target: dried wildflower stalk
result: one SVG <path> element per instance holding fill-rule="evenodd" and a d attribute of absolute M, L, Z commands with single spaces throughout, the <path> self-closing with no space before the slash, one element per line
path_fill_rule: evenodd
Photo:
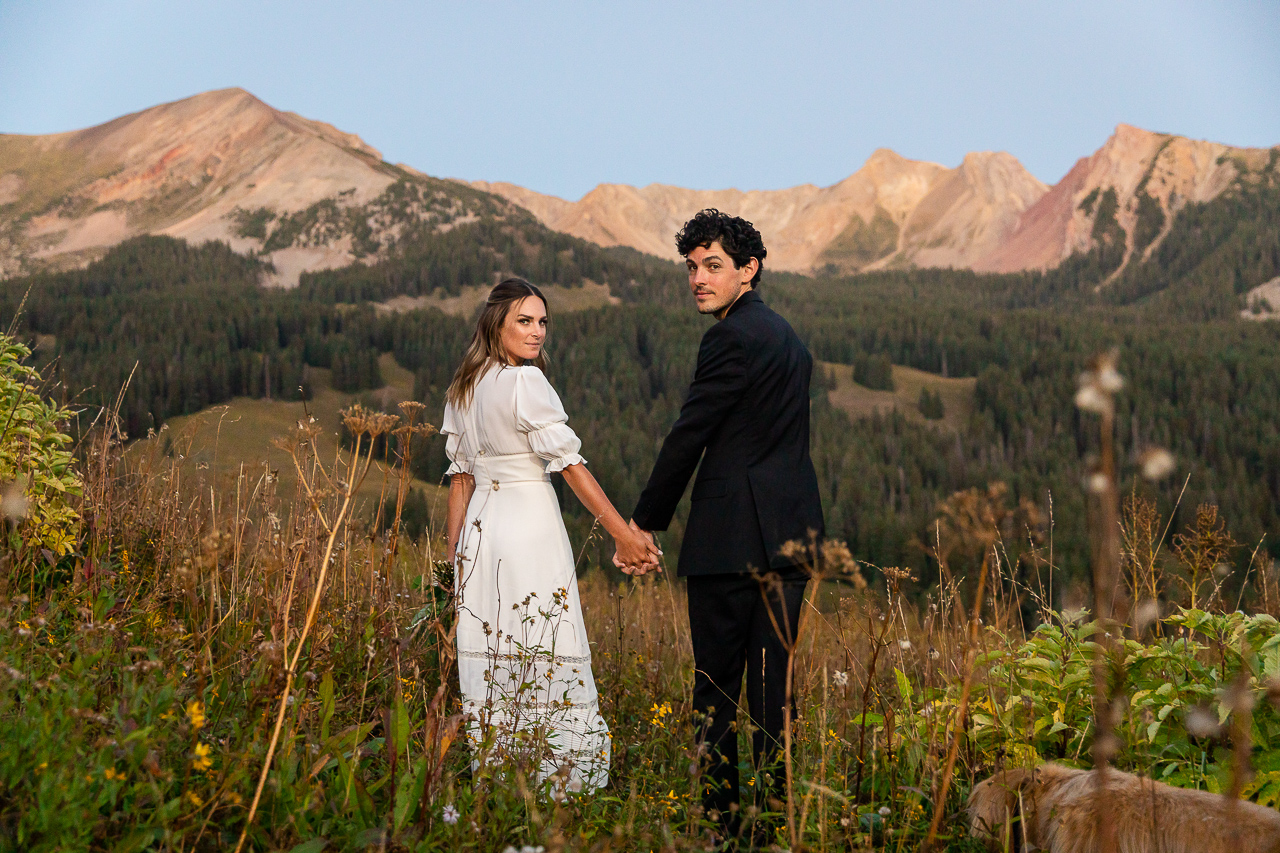
<path fill-rule="evenodd" d="M 328 539 L 302 630 L 286 669 L 286 683 L 281 695 L 276 719 L 253 799 L 235 850 L 239 853 L 243 848 L 255 816 L 274 756 L 291 696 L 298 664 L 317 613 L 337 537 L 352 507 L 355 496 L 371 466 L 376 438 L 394 428 L 398 416 L 370 413 L 357 404 L 344 412 L 344 424 L 356 438 L 344 480 L 343 498 L 338 511 L 331 524 L 324 519 L 313 491 L 304 476 L 299 479 L 305 485 L 314 510 L 328 533 Z M 300 423 L 298 433 L 304 440 L 313 442 L 317 431 L 312 425 Z M 301 476 L 302 466 L 296 454 L 301 442 L 294 441 L 288 449 Z M 292 605 L 292 583 L 284 611 L 287 615 Z M 368 441 L 362 458 L 360 449 L 367 435 Z M 283 642 L 288 643 L 287 627 Z"/>
<path fill-rule="evenodd" d="M 1100 415 L 1100 455 L 1086 474 L 1086 489 L 1095 499 L 1096 512 L 1091 539 L 1093 546 L 1094 615 L 1101 632 L 1094 661 L 1095 736 L 1092 749 L 1098 798 L 1098 853 L 1110 853 L 1116 849 L 1115 828 L 1110 818 L 1110 804 L 1106 796 L 1108 764 L 1118 748 L 1114 731 L 1115 716 L 1107 674 L 1107 662 L 1113 651 L 1114 620 L 1120 565 L 1120 530 L 1114 444 L 1114 395 L 1124 387 L 1124 381 L 1116 369 L 1117 352 L 1112 350 L 1095 358 L 1087 371 L 1081 374 L 1075 402 L 1078 407 Z"/>
<path fill-rule="evenodd" d="M 964 679 L 949 743 L 937 791 L 934 797 L 935 808 L 922 850 L 928 851 L 934 849 L 958 753 L 959 745 L 964 733 L 977 658 L 980 618 L 989 568 L 989 556 L 993 553 L 998 531 L 992 528 L 988 545 L 984 550 L 973 608 L 970 614 L 965 661 Z"/>

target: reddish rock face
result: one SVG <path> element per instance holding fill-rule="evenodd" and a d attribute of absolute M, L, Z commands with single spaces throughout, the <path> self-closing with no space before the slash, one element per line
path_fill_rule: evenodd
<path fill-rule="evenodd" d="M 1209 201 L 1230 186 L 1238 173 L 1237 163 L 1254 170 L 1266 164 L 1270 149 L 1246 149 L 1151 132 L 1122 124 L 1096 153 L 1077 162 L 1068 175 L 1019 217 L 1008 237 L 1000 246 L 973 264 L 974 270 L 1000 272 L 1053 267 L 1072 253 L 1093 248 L 1092 233 L 1098 206 L 1086 203 L 1090 196 L 1114 189 L 1118 203 L 1116 218 L 1126 235 L 1126 263 L 1136 252 L 1144 256 L 1157 247 L 1173 217 L 1186 203 Z M 1139 245 L 1143 233 L 1139 226 L 1141 198 L 1143 194 L 1158 203 L 1161 216 L 1151 221 L 1164 223 L 1144 245 Z"/>
<path fill-rule="evenodd" d="M 1118 205 L 1115 217 L 1127 240 L 1126 259 L 1155 250 L 1177 211 L 1188 202 L 1211 200 L 1232 184 L 1239 163 L 1255 170 L 1265 165 L 1271 149 L 1242 149 L 1120 125 L 1100 150 L 1078 162 L 1055 187 L 1045 187 L 1006 152 L 971 152 L 957 169 L 905 159 L 885 149 L 876 152 L 858 172 L 832 187 L 802 186 L 780 191 L 698 191 L 666 186 L 601 185 L 574 203 L 507 184 L 474 184 L 530 209 L 547 226 L 605 245 L 625 245 L 657 255 L 674 256 L 672 235 L 689 216 L 705 207 L 717 207 L 749 219 L 761 230 L 769 250 L 768 268 L 807 272 L 830 265 L 845 271 L 905 266 L 969 268 L 986 273 L 1051 268 L 1074 252 L 1090 250 L 1097 207 L 1083 204 L 1091 193 L 1115 189 Z M 1149 215 L 1159 206 L 1144 232 L 1139 222 L 1144 194 Z"/>

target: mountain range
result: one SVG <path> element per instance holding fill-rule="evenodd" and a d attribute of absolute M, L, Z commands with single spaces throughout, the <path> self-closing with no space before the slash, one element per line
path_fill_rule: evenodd
<path fill-rule="evenodd" d="M 703 207 L 717 207 L 754 221 L 770 250 L 766 267 L 801 272 L 849 272 L 908 267 L 947 267 L 989 272 L 1046 269 L 1096 245 L 1099 217 L 1115 218 L 1123 232 L 1125 262 L 1155 252 L 1181 207 L 1221 195 L 1241 172 L 1263 168 L 1280 150 L 1239 148 L 1121 125 L 1095 153 L 1081 159 L 1056 186 L 1045 186 L 1006 152 L 971 152 L 953 169 L 879 149 L 852 175 L 829 188 L 807 185 L 772 191 L 698 190 L 655 184 L 644 187 L 602 183 L 575 203 L 507 183 L 438 180 L 405 165 L 391 165 L 360 137 L 270 106 L 241 89 L 225 89 L 146 109 L 85 130 L 42 136 L 0 134 L 0 278 L 42 269 L 80 267 L 116 243 L 139 234 L 165 234 L 196 242 L 220 238 L 240 252 L 256 252 L 272 261 L 277 285 L 291 286 L 301 273 L 383 258 L 410 222 L 442 230 L 485 216 L 530 214 L 547 227 L 606 246 L 624 246 L 674 261 L 673 235 L 683 221 Z"/>

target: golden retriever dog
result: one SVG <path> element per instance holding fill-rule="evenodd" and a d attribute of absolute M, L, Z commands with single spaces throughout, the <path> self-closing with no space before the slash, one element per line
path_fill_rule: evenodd
<path fill-rule="evenodd" d="M 1280 853 L 1280 811 L 1245 801 L 1233 801 L 1216 794 L 1179 788 L 1111 769 L 1106 772 L 1105 815 L 1114 828 L 1114 853 Z M 1000 772 L 975 786 L 967 802 L 971 836 L 985 840 L 991 851 L 1063 853 L 1099 853 L 1099 784 L 1094 772 L 1050 763 L 1031 769 L 1012 769 Z"/>

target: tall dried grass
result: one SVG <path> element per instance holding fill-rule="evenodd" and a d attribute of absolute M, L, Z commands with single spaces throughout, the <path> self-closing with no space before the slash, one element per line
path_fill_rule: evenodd
<path fill-rule="evenodd" d="M 186 466 L 179 440 L 171 457 L 156 448 L 126 453 L 109 417 L 84 444 L 85 530 L 78 552 L 60 561 L 26 554 L 0 578 L 0 733 L 15 745 L 0 758 L 0 840 L 29 849 L 327 849 L 707 850 L 711 827 L 699 810 L 701 763 L 691 712 L 692 663 L 683 586 L 669 573 L 627 582 L 592 568 L 579 581 L 603 713 L 614 734 L 612 787 L 591 796 L 555 798 L 536 785 L 536 766 L 472 766 L 456 691 L 451 589 L 438 534 L 413 543 L 397 534 L 409 480 L 407 460 L 383 471 L 385 505 L 359 509 L 351 496 L 374 467 L 368 449 L 377 435 L 425 429 L 413 403 L 399 417 L 350 411 L 355 451 L 322 460 L 306 420 L 283 442 L 297 475 L 293 492 L 280 495 L 277 472 L 247 466 L 225 481 Z M 774 844 L 794 850 L 971 849 L 960 811 L 969 787 L 995 769 L 1051 758 L 1081 763 L 1100 732 L 1111 739 L 1098 759 L 1272 804 L 1280 800 L 1280 757 L 1268 738 L 1280 735 L 1280 679 L 1280 632 L 1262 616 L 1236 616 L 1220 567 L 1231 554 L 1229 534 L 1208 511 L 1168 549 L 1168 523 L 1140 492 L 1099 522 L 1115 534 L 1107 559 L 1113 599 L 1138 602 L 1132 614 L 1106 622 L 1053 609 L 1052 528 L 1029 503 L 1012 505 L 1002 484 L 955 494 L 939 508 L 931 549 L 943 583 L 922 596 L 905 570 L 859 564 L 838 541 L 811 550 L 814 575 L 793 655 L 795 718 L 786 733 L 787 802 L 776 804 Z M 1258 614 L 1280 615 L 1276 568 L 1255 550 L 1240 597 Z M 1012 561 L 1005 546 L 1015 538 L 1029 543 Z M 759 785 L 762 768 L 746 767 L 745 785 Z M 1173 671 L 1193 674 L 1160 694 Z"/>

